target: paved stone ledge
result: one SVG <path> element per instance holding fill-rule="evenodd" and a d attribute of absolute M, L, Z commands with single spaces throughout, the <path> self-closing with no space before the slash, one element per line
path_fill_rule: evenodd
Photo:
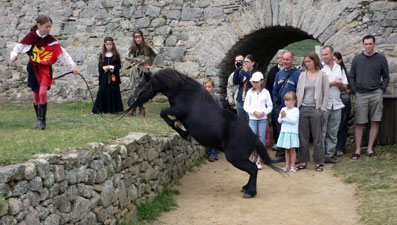
<path fill-rule="evenodd" d="M 170 134 L 160 138 L 156 138 L 144 133 L 130 133 L 129 135 L 117 140 L 115 144 L 89 143 L 91 150 L 67 150 L 64 155 L 52 154 L 36 154 L 33 159 L 25 163 L 0 167 L 0 193 L 3 199 L 0 203 L 0 225 L 33 225 L 44 224 L 48 225 L 69 224 L 89 225 L 104 224 L 117 224 L 124 218 L 136 220 L 137 216 L 137 205 L 153 201 L 155 197 L 176 180 L 180 179 L 199 157 L 204 155 L 204 148 L 195 141 L 189 142 L 183 140 L 178 134 Z"/>

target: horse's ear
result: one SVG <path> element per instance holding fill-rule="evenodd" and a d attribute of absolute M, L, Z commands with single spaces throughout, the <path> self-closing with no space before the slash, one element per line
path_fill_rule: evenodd
<path fill-rule="evenodd" d="M 150 81 L 150 80 L 152 76 L 152 72 L 148 71 L 150 72 L 144 72 L 143 75 L 144 79 L 146 82 Z"/>

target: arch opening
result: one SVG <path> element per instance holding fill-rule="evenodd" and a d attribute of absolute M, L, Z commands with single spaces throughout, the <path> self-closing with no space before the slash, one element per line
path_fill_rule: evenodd
<path fill-rule="evenodd" d="M 292 43 L 308 39 L 316 40 L 312 36 L 303 31 L 293 27 L 287 26 L 273 26 L 256 31 L 246 36 L 235 44 L 232 47 L 226 54 L 220 65 L 220 80 L 221 94 L 225 94 L 226 90 L 227 80 L 230 74 L 235 70 L 234 63 L 235 56 L 240 54 L 242 55 L 253 54 L 254 58 L 258 64 L 258 69 L 263 72 L 265 72 L 270 62 L 279 49 L 282 49 Z"/>

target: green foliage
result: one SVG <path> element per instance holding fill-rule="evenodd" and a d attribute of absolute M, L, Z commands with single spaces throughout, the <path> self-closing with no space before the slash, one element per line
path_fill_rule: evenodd
<path fill-rule="evenodd" d="M 177 205 L 173 198 L 174 195 L 178 195 L 181 193 L 177 190 L 174 190 L 166 189 L 151 203 L 140 204 L 138 207 L 138 214 L 139 220 L 153 221 L 154 220 L 161 215 L 162 212 L 167 212 L 177 208 Z"/>
<path fill-rule="evenodd" d="M 395 211 L 397 195 L 397 147 L 396 145 L 388 146 L 377 146 L 375 150 L 378 154 L 378 159 L 371 159 L 364 154 L 363 152 L 359 160 L 355 161 L 350 160 L 350 156 L 349 154 L 344 157 L 341 162 L 334 166 L 335 175 L 344 178 L 345 183 L 351 183 L 357 185 L 357 195 L 360 199 L 360 205 L 357 212 L 361 215 L 361 222 L 364 224 L 397 224 L 397 211 Z"/>
<path fill-rule="evenodd" d="M 151 102 L 145 105 L 147 113 L 145 119 L 137 116 L 125 117 L 120 120 L 116 119 L 104 118 L 99 115 L 90 115 L 93 103 L 89 102 L 78 101 L 59 104 L 48 104 L 47 121 L 47 128 L 43 131 L 30 128 L 36 123 L 35 113 L 32 104 L 24 103 L 20 103 L 0 102 L 0 165 L 11 164 L 25 161 L 31 158 L 33 154 L 42 153 L 53 153 L 58 149 L 65 149 L 69 148 L 80 149 L 86 149 L 87 143 L 94 142 L 112 143 L 115 139 L 125 136 L 130 132 L 142 132 L 149 133 L 160 136 L 166 133 L 175 132 L 158 116 L 161 109 L 168 107 L 168 103 L 157 103 Z M 111 114 L 105 114 L 104 117 L 111 117 Z"/>
<path fill-rule="evenodd" d="M 322 46 L 322 44 L 316 40 L 310 39 L 306 39 L 306 40 L 295 42 L 283 48 L 294 53 L 295 56 L 305 56 L 307 53 L 315 50 L 315 46 L 318 45 Z"/>

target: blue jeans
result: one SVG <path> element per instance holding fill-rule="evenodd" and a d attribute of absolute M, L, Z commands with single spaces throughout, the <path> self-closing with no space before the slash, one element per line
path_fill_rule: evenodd
<path fill-rule="evenodd" d="M 253 120 L 250 119 L 249 121 L 249 125 L 251 129 L 252 129 L 254 133 L 258 135 L 261 142 L 266 146 L 265 142 L 266 128 L 267 123 L 267 119 Z"/>
<path fill-rule="evenodd" d="M 238 102 L 237 103 L 236 108 L 238 117 L 242 118 L 242 119 L 248 123 L 249 119 L 248 115 L 245 111 L 243 105 L 244 107 L 244 103 Z"/>

